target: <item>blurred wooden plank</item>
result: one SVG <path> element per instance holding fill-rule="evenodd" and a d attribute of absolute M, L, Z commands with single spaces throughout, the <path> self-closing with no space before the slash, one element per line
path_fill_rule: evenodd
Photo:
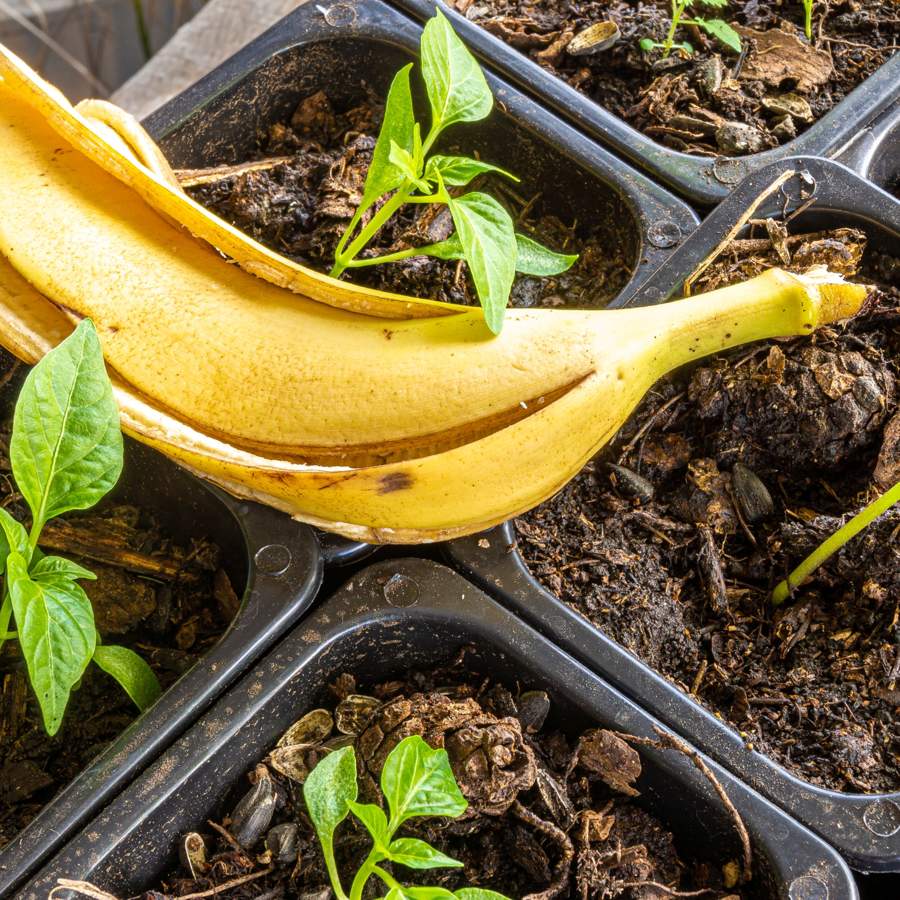
<path fill-rule="evenodd" d="M 112 95 L 112 100 L 141 119 L 226 59 L 265 30 L 276 21 L 307 0 L 209 0 L 202 10 L 176 33 L 172 39 L 141 69 Z"/>

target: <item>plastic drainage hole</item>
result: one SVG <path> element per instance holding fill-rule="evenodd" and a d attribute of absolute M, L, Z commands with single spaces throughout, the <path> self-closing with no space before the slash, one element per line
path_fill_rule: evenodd
<path fill-rule="evenodd" d="M 270 544 L 262 547 L 257 551 L 254 558 L 258 570 L 265 575 L 276 576 L 283 574 L 291 564 L 292 558 L 290 550 L 282 544 Z"/>
<path fill-rule="evenodd" d="M 320 5 L 315 8 L 322 14 L 327 24 L 333 27 L 352 25 L 356 23 L 357 19 L 357 12 L 354 6 L 346 3 L 339 3 L 328 6 Z"/>
<path fill-rule="evenodd" d="M 807 171 L 803 170 L 798 173 L 781 187 L 781 191 L 786 200 L 792 203 L 802 203 L 814 197 L 817 191 L 818 184 L 815 178 Z"/>
<path fill-rule="evenodd" d="M 745 173 L 745 164 L 739 159 L 727 157 L 717 157 L 712 164 L 712 174 L 720 183 L 727 184 L 736 184 L 742 179 Z"/>
<path fill-rule="evenodd" d="M 648 239 L 656 248 L 668 248 L 676 245 L 681 240 L 681 230 L 676 222 L 668 220 L 660 220 L 651 224 L 648 230 Z"/>
<path fill-rule="evenodd" d="M 419 588 L 414 580 L 403 574 L 398 573 L 391 576 L 384 585 L 383 592 L 385 599 L 390 605 L 401 608 L 414 606 L 418 602 L 419 594 Z"/>
<path fill-rule="evenodd" d="M 863 821 L 868 830 L 879 836 L 890 837 L 900 832 L 900 806 L 892 800 L 879 800 L 868 805 L 863 814 Z"/>
<path fill-rule="evenodd" d="M 829 894 L 828 887 L 820 878 L 809 875 L 805 875 L 797 878 L 792 881 L 789 887 L 788 895 L 791 900 L 828 900 Z"/>

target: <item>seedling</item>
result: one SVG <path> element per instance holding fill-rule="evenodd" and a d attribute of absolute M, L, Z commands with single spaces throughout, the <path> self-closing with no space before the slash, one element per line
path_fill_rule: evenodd
<path fill-rule="evenodd" d="M 802 0 L 804 11 L 804 23 L 805 33 L 808 40 L 812 41 L 812 16 L 814 0 Z"/>
<path fill-rule="evenodd" d="M 69 337 L 45 356 L 28 374 L 17 400 L 9 449 L 12 475 L 33 516 L 30 530 L 0 506 L 0 574 L 4 575 L 0 619 L 0 647 L 7 640 L 17 638 L 48 734 L 54 735 L 60 726 L 69 698 L 91 660 L 118 681 L 140 710 L 151 704 L 161 692 L 153 671 L 136 653 L 122 646 L 103 645 L 95 628 L 92 604 L 78 581 L 97 578 L 92 572 L 63 557 L 42 554 L 38 547 L 45 523 L 69 511 L 91 508 L 116 484 L 122 469 L 123 447 L 118 411 L 94 326 L 84 319 Z M 13 616 L 17 630 L 8 631 Z"/>
<path fill-rule="evenodd" d="M 498 892 L 472 887 L 451 891 L 441 887 L 405 886 L 380 864 L 388 862 L 418 870 L 452 867 L 460 868 L 463 864 L 433 848 L 425 841 L 407 837 L 395 838 L 396 831 L 410 818 L 422 816 L 459 817 L 468 806 L 455 780 L 446 751 L 431 749 L 420 736 L 414 735 L 403 739 L 387 757 L 380 776 L 380 784 L 387 806 L 387 814 L 378 804 L 358 804 L 357 763 L 353 746 L 344 747 L 324 757 L 305 780 L 303 792 L 307 808 L 321 845 L 332 887 L 338 900 L 361 900 L 367 882 L 373 875 L 383 882 L 388 892 L 381 900 L 509 900 Z M 372 848 L 353 878 L 349 895 L 343 889 L 335 858 L 334 847 L 335 831 L 351 812 L 372 837 Z"/>
<path fill-rule="evenodd" d="M 491 164 L 463 156 L 429 155 L 437 138 L 453 124 L 483 120 L 492 110 L 493 98 L 481 68 L 440 12 L 424 26 L 420 48 L 421 72 L 431 109 L 431 125 L 424 138 L 422 126 L 416 120 L 410 85 L 411 63 L 399 71 L 394 78 L 386 100 L 384 118 L 367 174 L 362 200 L 337 246 L 331 276 L 338 277 L 347 269 L 382 264 L 418 256 L 466 261 L 489 327 L 495 334 L 500 332 L 515 273 L 543 276 L 559 275 L 573 264 L 578 256 L 555 253 L 523 235 L 517 235 L 510 215 L 497 200 L 480 190 L 453 197 L 448 189 L 467 186 L 478 174 L 493 173 L 518 181 L 515 176 Z M 446 241 L 363 259 L 357 258 L 382 227 L 403 207 L 411 203 L 448 205 L 456 230 Z M 389 193 L 390 197 L 363 223 L 364 215 Z"/>
<path fill-rule="evenodd" d="M 724 8 L 727 4 L 727 0 L 671 0 L 672 14 L 668 32 L 663 42 L 658 42 L 648 38 L 640 39 L 639 45 L 646 53 L 658 48 L 662 49 L 662 58 L 667 58 L 673 49 L 677 49 L 688 55 L 693 55 L 693 46 L 687 41 L 675 43 L 675 34 L 680 25 L 695 25 L 727 47 L 739 53 L 742 48 L 740 37 L 733 27 L 720 18 L 709 19 L 697 17 L 685 20 L 683 16 L 688 8 L 693 8 L 695 3 L 712 8 Z"/>
<path fill-rule="evenodd" d="M 900 501 L 900 481 L 868 505 L 828 538 L 794 569 L 787 578 L 779 583 L 773 591 L 771 599 L 774 606 L 781 605 L 795 588 L 799 586 L 813 573 L 848 542 L 894 505 Z"/>

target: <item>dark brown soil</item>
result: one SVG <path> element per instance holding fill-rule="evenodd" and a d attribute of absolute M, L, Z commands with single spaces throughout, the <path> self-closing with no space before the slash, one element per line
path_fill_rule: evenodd
<path fill-rule="evenodd" d="M 78 561 L 97 574 L 97 581 L 84 584 L 93 604 L 97 629 L 107 643 L 129 646 L 149 662 L 165 689 L 186 671 L 220 636 L 236 611 L 237 601 L 226 575 L 218 566 L 218 548 L 200 539 L 188 547 L 178 546 L 162 532 L 146 512 L 132 506 L 104 504 L 100 510 L 68 515 L 44 528 L 42 547 Z M 137 710 L 114 680 L 90 664 L 79 686 L 72 694 L 62 726 L 54 738 L 47 737 L 16 642 L 6 641 L 0 659 L 0 848 L 13 838 L 73 778 L 137 716 Z M 26 505 L 13 486 L 8 459 L 9 422 L 0 427 L 0 504 L 21 521 L 28 522 Z M 8 381 L 13 363 L 4 352 L 0 366 Z M 10 404 L 16 392 L 3 391 L 3 404 Z"/>
<path fill-rule="evenodd" d="M 596 730 L 559 732 L 549 696 L 540 691 L 516 691 L 472 677 L 472 664 L 465 650 L 452 666 L 377 685 L 368 700 L 360 695 L 353 676 L 343 675 L 335 683 L 326 707 L 299 719 L 282 748 L 277 748 L 247 776 L 228 815 L 216 824 L 216 831 L 190 837 L 194 867 L 194 878 L 185 866 L 165 879 L 161 889 L 170 897 L 213 890 L 224 900 L 265 897 L 325 898 L 331 895 L 321 853 L 305 812 L 299 783 L 327 749 L 354 743 L 360 772 L 360 802 L 381 802 L 376 779 L 390 750 L 403 738 L 418 733 L 432 746 L 446 748 L 469 808 L 458 820 L 421 818 L 408 822 L 408 836 L 418 836 L 464 863 L 464 869 L 435 869 L 424 873 L 396 866 L 393 874 L 408 884 L 427 884 L 453 890 L 466 886 L 487 887 L 524 900 L 592 897 L 663 900 L 676 889 L 708 889 L 704 896 L 741 898 L 744 888 L 735 885 L 742 862 L 722 857 L 722 849 L 703 848 L 712 858 L 704 862 L 680 856 L 679 839 L 634 799 L 632 784 L 641 774 L 640 754 L 612 731 Z M 337 831 L 336 851 L 346 886 L 371 844 L 362 828 L 348 822 Z M 379 896 L 372 883 L 365 896 Z M 252 881 L 224 886 L 255 875 Z M 145 900 L 161 896 L 150 891 Z"/>
<path fill-rule="evenodd" d="M 187 190 L 202 204 L 269 247 L 317 270 L 329 272 L 334 260 L 334 250 L 361 199 L 363 185 L 384 110 L 377 98 L 345 111 L 336 111 L 321 91 L 303 100 L 288 123 L 275 125 L 261 139 L 257 160 L 275 160 L 274 164 L 229 175 L 226 170 L 181 174 Z M 510 301 L 512 306 L 603 306 L 619 293 L 631 275 L 624 239 L 613 221 L 585 229 L 546 213 L 543 197 L 521 197 L 516 184 L 501 178 L 486 178 L 472 183 L 466 190 L 486 190 L 507 206 L 519 230 L 559 252 L 580 254 L 571 270 L 555 278 L 517 277 Z M 465 263 L 420 257 L 354 271 L 352 277 L 357 283 L 414 296 L 472 305 L 479 303 Z M 447 207 L 417 205 L 399 211 L 386 225 L 361 257 L 381 255 L 444 240 L 454 231 Z M 441 149 L 466 154 L 466 147 Z M 508 167 L 515 170 L 515 160 L 508 161 Z"/>
<path fill-rule="evenodd" d="M 740 731 L 748 743 L 814 784 L 852 793 L 900 789 L 900 510 L 897 506 L 835 556 L 779 610 L 769 604 L 770 589 L 849 516 L 900 477 L 900 381 L 900 260 L 869 250 L 859 279 L 878 283 L 864 313 L 847 325 L 825 328 L 808 338 L 755 344 L 681 372 L 654 387 L 615 442 L 552 500 L 517 521 L 519 544 L 529 566 L 546 587 Z M 778 243 L 796 268 L 826 259 L 851 273 L 865 243 L 862 232 L 843 231 Z M 763 229 L 757 242 L 736 241 L 696 290 L 737 280 L 780 262 Z"/>
<path fill-rule="evenodd" d="M 638 42 L 645 38 L 663 42 L 670 23 L 670 0 L 451 0 L 456 9 L 650 137 L 674 149 L 697 154 L 739 156 L 781 145 L 805 130 L 883 64 L 900 45 L 900 17 L 896 4 L 873 0 L 844 0 L 815 7 L 812 46 L 803 33 L 803 7 L 800 0 L 771 3 L 754 0 L 732 0 L 725 8 L 715 9 L 697 3 L 684 17 L 722 18 L 743 31 L 742 42 L 749 53 L 739 56 L 693 26 L 680 27 L 675 41 L 688 40 L 696 52 L 689 59 L 675 52 L 663 61 L 660 51 L 642 53 Z M 622 36 L 610 48 L 587 55 L 572 55 L 570 42 L 592 25 L 610 20 L 617 24 Z M 773 37 L 780 47 L 773 53 Z"/>

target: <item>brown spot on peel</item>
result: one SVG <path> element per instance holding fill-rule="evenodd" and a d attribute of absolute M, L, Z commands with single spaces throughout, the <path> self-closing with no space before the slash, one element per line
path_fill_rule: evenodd
<path fill-rule="evenodd" d="M 378 493 L 382 495 L 398 491 L 409 489 L 412 485 L 414 481 L 413 477 L 407 472 L 395 472 L 385 475 L 379 479 Z"/>

